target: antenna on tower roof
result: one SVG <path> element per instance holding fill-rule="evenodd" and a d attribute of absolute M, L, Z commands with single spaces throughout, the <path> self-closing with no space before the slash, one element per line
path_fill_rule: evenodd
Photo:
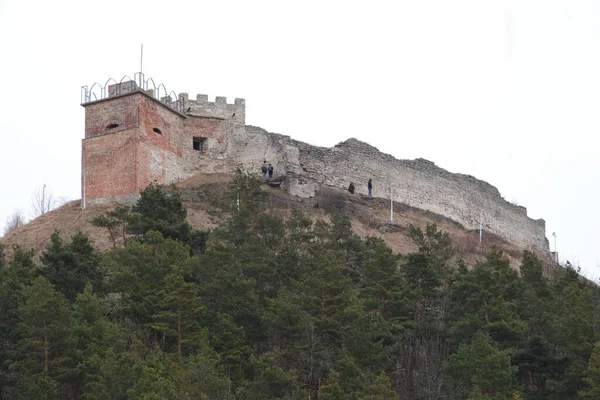
<path fill-rule="evenodd" d="M 144 82 L 143 73 L 143 44 L 141 44 L 140 63 L 140 79 L 139 86 L 142 87 L 143 87 L 143 80 Z"/>
<path fill-rule="evenodd" d="M 141 44 L 141 51 L 140 55 L 141 53 L 140 66 L 140 72 L 144 71 L 143 70 L 143 44 Z"/>

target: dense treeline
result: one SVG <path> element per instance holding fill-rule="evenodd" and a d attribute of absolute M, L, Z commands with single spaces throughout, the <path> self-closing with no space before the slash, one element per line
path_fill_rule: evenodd
<path fill-rule="evenodd" d="M 419 252 L 395 255 L 380 238 L 360 238 L 352 232 L 350 219 L 340 214 L 331 215 L 330 222 L 313 221 L 296 211 L 287 219 L 269 213 L 268 201 L 256 182 L 238 171 L 221 205 L 230 217 L 211 233 L 194 231 L 185 220 L 186 212 L 177 193 L 149 186 L 132 208 L 120 207 L 95 219 L 95 224 L 106 227 L 114 241 L 114 250 L 99 255 L 83 234 L 76 234 L 66 243 L 57 232 L 37 262 L 31 251 L 16 248 L 9 263 L 0 255 L 0 399 L 320 399 L 325 400 L 452 399 L 600 399 L 599 288 L 582 279 L 570 266 L 553 282 L 543 278 L 541 262 L 531 253 L 525 251 L 519 274 L 498 251 L 492 250 L 486 259 L 469 269 L 454 256 L 450 236 L 431 225 L 423 231 L 412 226 L 409 233 Z"/>

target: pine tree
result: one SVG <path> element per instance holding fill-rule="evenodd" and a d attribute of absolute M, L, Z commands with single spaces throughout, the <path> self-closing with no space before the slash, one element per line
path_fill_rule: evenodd
<path fill-rule="evenodd" d="M 584 388 L 578 392 L 581 399 L 588 400 L 593 400 L 600 399 L 600 342 L 596 342 L 585 372 L 584 383 Z"/>
<path fill-rule="evenodd" d="M 173 337 L 176 341 L 176 347 L 179 357 L 186 355 L 192 350 L 198 348 L 206 339 L 206 331 L 200 327 L 200 322 L 205 310 L 200 297 L 197 294 L 197 289 L 194 283 L 185 281 L 183 268 L 176 266 L 172 266 L 172 271 L 164 280 L 164 288 L 159 292 L 158 301 L 158 309 L 151 328 L 158 330 L 168 337 Z"/>
<path fill-rule="evenodd" d="M 13 368 L 20 373 L 22 377 L 38 376 L 60 382 L 68 382 L 73 375 L 75 366 L 70 353 L 72 348 L 71 321 L 71 312 L 67 302 L 63 295 L 55 290 L 51 284 L 43 277 L 37 277 L 31 286 L 24 289 L 24 301 L 19 308 L 22 319 L 19 329 L 20 339 L 16 348 Z"/>
<path fill-rule="evenodd" d="M 107 304 L 93 293 L 91 285 L 87 284 L 82 293 L 78 294 L 73 306 L 71 333 L 73 337 L 71 353 L 76 365 L 76 375 L 73 380 L 78 392 L 83 393 L 87 377 L 97 371 L 91 363 L 94 356 L 104 356 L 109 348 L 124 350 L 126 346 L 127 338 L 124 331 L 108 318 L 109 309 Z"/>
<path fill-rule="evenodd" d="M 117 241 L 122 241 L 123 246 L 126 246 L 128 241 L 127 228 L 132 221 L 131 207 L 127 206 L 119 206 L 114 209 L 103 213 L 96 217 L 92 221 L 92 225 L 99 227 L 103 227 L 107 229 L 114 247 L 117 247 Z"/>
<path fill-rule="evenodd" d="M 450 319 L 453 323 L 450 333 L 456 343 L 463 343 L 471 338 L 476 333 L 480 331 L 487 332 L 501 347 L 506 348 L 519 343 L 524 338 L 527 327 L 518 314 L 522 289 L 516 271 L 510 268 L 508 259 L 504 258 L 501 252 L 494 249 L 489 252 L 485 262 L 477 264 L 472 271 L 466 271 L 457 277 L 450 288 Z"/>
<path fill-rule="evenodd" d="M 549 307 L 549 319 L 550 331 L 548 336 L 549 340 L 554 346 L 554 354 L 558 359 L 562 358 L 565 362 L 564 373 L 547 382 L 547 387 L 554 392 L 556 397 L 569 398 L 574 398 L 579 390 L 583 388 L 583 376 L 596 341 L 595 324 L 597 305 L 594 294 L 597 289 L 581 278 L 576 270 L 568 266 L 559 280 L 555 281 L 552 290 L 553 295 Z"/>
<path fill-rule="evenodd" d="M 144 243 L 132 241 L 124 248 L 115 249 L 103 258 L 103 267 L 108 273 L 109 279 L 106 285 L 110 292 L 115 293 L 111 298 L 112 308 L 114 312 L 113 317 L 123 326 L 137 335 L 144 344 L 151 348 L 157 345 L 164 347 L 170 347 L 172 343 L 166 341 L 167 337 L 164 332 L 151 328 L 156 322 L 156 316 L 160 313 L 165 301 L 163 294 L 168 277 L 171 273 L 174 265 L 180 266 L 189 272 L 190 255 L 188 247 L 178 241 L 170 239 L 164 239 L 158 232 L 148 232 L 144 238 Z"/>
<path fill-rule="evenodd" d="M 348 395 L 343 391 L 339 381 L 340 375 L 337 371 L 331 371 L 329 375 L 327 383 L 322 387 L 321 392 L 321 398 L 324 400 L 345 400 L 349 399 Z"/>
<path fill-rule="evenodd" d="M 2 269 L 6 266 L 5 251 L 5 246 L 4 244 L 0 242 L 0 269 Z"/>
<path fill-rule="evenodd" d="M 135 368 L 137 363 L 142 363 L 147 354 L 147 350 L 134 338 L 132 345 L 127 349 L 115 351 L 115 349 L 108 347 L 107 351 L 102 355 L 94 355 L 87 364 L 89 369 L 94 372 L 86 376 L 86 391 L 85 398 L 88 400 L 103 400 L 107 399 L 116 400 L 127 400 L 134 399 L 132 391 L 135 384 L 139 379 L 139 371 Z"/>
<path fill-rule="evenodd" d="M 65 244 L 62 240 L 58 231 L 55 231 L 51 237 L 51 242 L 44 251 L 41 257 L 42 265 L 41 274 L 47 278 L 52 285 L 59 291 L 70 301 L 74 301 L 78 293 L 82 292 L 86 284 L 90 283 L 96 292 L 101 289 L 103 276 L 100 267 L 100 260 L 98 255 L 94 250 L 86 236 L 79 232 L 72 236 L 70 243 Z"/>
<path fill-rule="evenodd" d="M 130 214 L 123 217 L 127 222 L 126 232 L 136 235 L 138 241 L 144 241 L 146 232 L 153 231 L 160 232 L 164 238 L 168 238 L 180 241 L 187 245 L 193 254 L 201 254 L 204 250 L 209 232 L 195 231 L 187 221 L 187 211 L 183 206 L 181 195 L 175 188 L 165 189 L 159 187 L 156 183 L 152 183 L 140 193 L 140 198 L 133 206 Z"/>
<path fill-rule="evenodd" d="M 453 392 L 458 396 L 469 395 L 472 399 L 488 396 L 494 399 L 507 399 L 512 393 L 512 377 L 517 368 L 510 365 L 510 358 L 507 352 L 499 350 L 488 334 L 477 333 L 470 344 L 462 344 L 446 365 L 446 369 Z"/>
<path fill-rule="evenodd" d="M 258 359 L 253 360 L 254 378 L 250 383 L 249 381 L 240 392 L 238 398 L 245 400 L 252 400 L 286 398 L 297 391 L 295 380 L 293 374 L 285 371 L 277 364 L 277 355 L 270 353 L 262 354 Z"/>
<path fill-rule="evenodd" d="M 399 399 L 392 387 L 389 377 L 383 373 L 376 376 L 373 382 L 369 387 L 365 396 L 360 398 L 362 400 L 388 400 Z"/>
<path fill-rule="evenodd" d="M 0 394 L 3 393 L 4 387 L 13 383 L 15 377 L 11 370 L 13 362 L 14 350 L 19 339 L 19 332 L 18 328 L 22 318 L 19 307 L 24 301 L 24 296 L 23 289 L 31 285 L 34 279 L 35 273 L 35 266 L 33 260 L 33 251 L 25 251 L 19 247 L 15 247 L 13 257 L 8 266 L 0 268 Z"/>

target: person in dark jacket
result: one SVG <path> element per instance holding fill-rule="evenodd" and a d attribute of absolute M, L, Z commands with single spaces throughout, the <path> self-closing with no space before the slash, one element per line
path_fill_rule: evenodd
<path fill-rule="evenodd" d="M 352 194 L 354 194 L 355 191 L 355 187 L 353 183 L 351 182 L 349 186 L 348 191 Z"/>
<path fill-rule="evenodd" d="M 268 170 L 266 163 L 266 161 L 265 161 L 262 166 L 261 170 L 262 174 L 262 180 L 265 181 L 266 179 L 267 174 Z"/>
<path fill-rule="evenodd" d="M 368 197 L 371 198 L 372 198 L 372 181 L 370 178 L 368 181 Z"/>
<path fill-rule="evenodd" d="M 274 168 L 271 163 L 270 165 L 269 163 L 268 170 L 269 179 L 272 179 L 274 170 Z"/>

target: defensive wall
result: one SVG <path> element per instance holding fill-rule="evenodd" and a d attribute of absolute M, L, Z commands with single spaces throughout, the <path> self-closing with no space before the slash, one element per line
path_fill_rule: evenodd
<path fill-rule="evenodd" d="M 526 208 L 506 201 L 495 187 L 470 175 L 452 173 L 425 159 L 399 160 L 366 143 L 353 139 L 346 140 L 332 148 L 316 147 L 278 134 L 270 133 L 260 128 L 246 126 L 244 137 L 234 137 L 232 148 L 237 152 L 231 154 L 234 160 L 241 161 L 246 168 L 258 169 L 264 160 L 274 165 L 276 174 L 283 174 L 283 187 L 291 194 L 302 197 L 312 197 L 322 184 L 346 190 L 350 182 L 354 183 L 358 194 L 367 194 L 367 181 L 372 178 L 374 197 L 389 198 L 391 189 L 394 201 L 400 202 L 445 216 L 472 230 L 479 229 L 480 217 L 483 212 L 483 229 L 494 233 L 513 243 L 528 249 L 549 250 L 549 245 L 545 233 L 545 221 L 541 219 L 534 220 L 528 217 Z"/>
<path fill-rule="evenodd" d="M 263 161 L 274 164 L 276 179 L 282 182 L 281 187 L 294 196 L 311 197 L 322 185 L 345 189 L 353 181 L 358 194 L 367 194 L 367 180 L 372 178 L 375 197 L 389 198 L 391 190 L 395 201 L 443 215 L 473 230 L 479 229 L 480 215 L 483 211 L 483 228 L 513 243 L 528 249 L 549 250 L 544 220 L 528 218 L 526 208 L 508 203 L 492 185 L 468 175 L 451 173 L 424 159 L 400 160 L 356 139 L 350 139 L 331 148 L 316 147 L 257 127 L 245 126 L 245 101 L 237 98 L 232 105 L 222 96 L 209 103 L 207 95 L 198 95 L 194 100 L 184 93 L 175 96 L 159 96 L 151 90 L 141 89 L 133 81 L 108 87 L 105 98 L 84 102 L 86 121 L 82 150 L 82 169 L 86 172 L 87 201 L 98 202 L 115 199 L 132 200 L 152 181 L 166 184 L 182 180 L 200 171 L 230 173 L 239 165 L 258 174 Z"/>

